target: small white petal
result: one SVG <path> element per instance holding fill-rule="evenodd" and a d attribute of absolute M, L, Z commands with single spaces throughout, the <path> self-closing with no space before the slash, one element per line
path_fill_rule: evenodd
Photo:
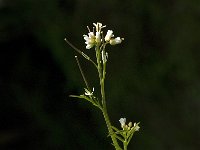
<path fill-rule="evenodd" d="M 111 37 L 114 37 L 113 32 L 112 30 L 108 30 L 106 36 L 105 35 L 105 40 L 106 42 L 110 41 Z"/>
<path fill-rule="evenodd" d="M 139 127 L 140 128 L 135 122 L 134 125 L 135 131 L 139 131 Z"/>
<path fill-rule="evenodd" d="M 89 38 L 87 35 L 83 35 L 85 41 L 86 39 L 86 42 Z"/>
<path fill-rule="evenodd" d="M 124 127 L 126 122 L 126 118 L 120 118 L 119 122 L 120 122 L 122 129 Z"/>
<path fill-rule="evenodd" d="M 91 44 L 87 44 L 86 47 L 86 49 L 90 49 L 95 45 Z"/>
<path fill-rule="evenodd" d="M 90 96 L 93 95 L 94 90 L 94 86 L 91 93 L 88 89 L 85 89 L 85 94 L 86 96 Z"/>
<path fill-rule="evenodd" d="M 95 38 L 95 36 L 93 32 L 89 32 L 89 34 L 88 32 L 89 38 Z"/>

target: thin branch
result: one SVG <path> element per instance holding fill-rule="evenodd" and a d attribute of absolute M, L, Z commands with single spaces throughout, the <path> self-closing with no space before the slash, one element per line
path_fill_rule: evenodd
<path fill-rule="evenodd" d="M 85 58 L 94 64 L 95 67 L 98 68 L 95 62 L 88 56 L 80 50 L 77 48 L 65 38 L 64 40 L 68 43 L 66 44 L 68 44 L 76 51 L 80 54 Z"/>
<path fill-rule="evenodd" d="M 79 60 L 77 56 L 75 56 L 75 58 L 76 60 L 80 71 L 84 81 L 88 90 L 90 91 L 89 85 L 87 81 L 81 66 Z"/>

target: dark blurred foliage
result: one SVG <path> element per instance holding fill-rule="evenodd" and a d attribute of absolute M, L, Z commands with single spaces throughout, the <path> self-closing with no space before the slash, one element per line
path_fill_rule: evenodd
<path fill-rule="evenodd" d="M 91 149 L 100 150 L 112 150 L 111 141 L 107 136 L 107 131 L 101 112 L 84 101 L 69 98 L 68 94 L 82 94 L 84 85 L 74 58 L 77 53 L 64 42 L 65 36 L 75 45 L 90 55 L 93 55 L 93 50 L 85 50 L 84 41 L 82 35 L 87 33 L 86 26 L 98 21 L 107 25 L 107 29 L 114 29 L 114 34 L 125 38 L 123 44 L 107 48 L 109 52 L 109 58 L 106 87 L 109 113 L 114 126 L 120 127 L 118 120 L 121 116 L 131 121 L 140 121 L 141 130 L 134 137 L 128 149 L 147 150 L 199 150 L 200 129 L 200 51 L 200 0 L 194 0 L 190 1 L 172 0 L 159 1 L 155 0 L 148 1 L 142 0 L 109 0 L 103 1 L 95 0 L 0 0 L 0 64 L 1 68 L 0 81 L 0 150 L 7 150 L 79 150 L 87 150 Z M 97 74 L 92 66 L 80 57 L 80 61 L 91 86 L 95 87 L 97 93 L 98 85 Z"/>

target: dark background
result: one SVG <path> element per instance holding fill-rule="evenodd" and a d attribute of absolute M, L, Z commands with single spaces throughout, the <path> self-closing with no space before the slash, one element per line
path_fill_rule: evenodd
<path fill-rule="evenodd" d="M 126 38 L 121 45 L 113 46 L 108 46 L 109 57 L 106 88 L 108 104 L 108 109 L 112 123 L 120 128 L 119 117 L 126 117 L 128 121 L 140 122 L 141 130 L 135 134 L 129 146 L 129 150 L 198 150 L 200 146 L 200 43 L 200 0 L 166 0 L 162 1 L 154 0 L 108 0 L 104 1 L 96 0 L 0 0 L 0 117 L 0 150 L 7 150 L 97 150 L 109 150 L 113 149 L 110 138 L 107 138 L 107 131 L 101 112 L 88 103 L 67 97 L 71 94 L 83 94 L 84 85 L 74 57 L 77 53 L 64 41 L 65 36 L 75 45 L 89 55 L 93 56 L 94 50 L 86 50 L 82 35 L 88 32 L 86 26 L 92 27 L 93 22 L 102 22 L 109 29 L 113 30 L 115 35 Z M 97 74 L 92 66 L 86 61 L 80 57 L 81 64 L 91 86 L 95 86 L 95 91 L 98 92 L 98 85 Z"/>

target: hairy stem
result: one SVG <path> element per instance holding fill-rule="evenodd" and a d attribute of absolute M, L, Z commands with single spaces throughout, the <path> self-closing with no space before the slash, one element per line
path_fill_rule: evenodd
<path fill-rule="evenodd" d="M 105 94 L 104 82 L 105 80 L 105 69 L 106 65 L 104 63 L 103 65 L 103 70 L 102 67 L 101 53 L 99 48 L 97 45 L 96 50 L 96 55 L 97 59 L 98 69 L 99 76 L 101 89 L 102 103 L 103 108 L 102 110 L 105 121 L 110 135 L 111 135 L 111 138 L 114 146 L 116 150 L 122 150 L 119 145 L 116 138 L 113 130 L 112 127 L 107 111 L 106 101 Z"/>
<path fill-rule="evenodd" d="M 123 144 L 124 146 L 124 150 L 127 150 L 127 140 L 126 138 Z"/>

